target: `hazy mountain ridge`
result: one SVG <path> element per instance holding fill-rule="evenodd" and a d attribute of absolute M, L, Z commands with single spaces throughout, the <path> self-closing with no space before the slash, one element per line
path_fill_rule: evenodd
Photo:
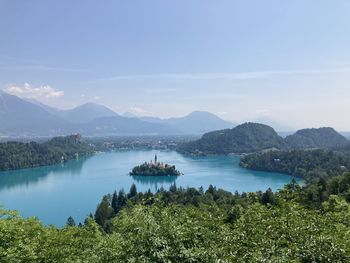
<path fill-rule="evenodd" d="M 58 115 L 63 118 L 73 123 L 87 123 L 93 121 L 98 118 L 109 117 L 115 117 L 119 116 L 118 114 L 106 107 L 98 104 L 92 103 L 88 103 L 81 105 L 72 109 L 68 110 L 59 111 Z"/>
<path fill-rule="evenodd" d="M 183 117 L 163 119 L 155 117 L 142 117 L 139 119 L 149 122 L 166 124 L 187 134 L 201 134 L 215 130 L 230 128 L 236 126 L 236 124 L 223 120 L 214 114 L 204 111 L 195 111 Z"/>
<path fill-rule="evenodd" d="M 0 128 L 0 135 L 5 136 L 51 136 L 64 135 L 72 133 L 80 133 L 85 136 L 131 135 L 145 135 L 149 134 L 153 135 L 170 134 L 201 134 L 208 131 L 230 127 L 235 125 L 225 121 L 215 115 L 208 112 L 194 112 L 184 117 L 178 118 L 162 119 L 154 117 L 146 117 L 136 118 L 128 114 L 125 116 L 121 116 L 110 109 L 104 106 L 93 103 L 88 103 L 69 110 L 62 110 L 48 106 L 35 100 L 25 100 L 1 91 L 0 96 L 0 120 L 3 125 Z"/>
<path fill-rule="evenodd" d="M 49 112 L 44 110 L 39 106 L 4 92 L 0 92 L 0 120 L 1 124 L 0 129 L 0 134 L 11 136 L 15 136 L 19 134 L 24 135 L 36 134 L 41 135 L 49 134 L 53 135 L 62 134 L 68 132 L 66 121 L 59 117 L 54 115 Z"/>
<path fill-rule="evenodd" d="M 98 136 L 102 134 L 106 136 L 111 136 L 116 134 L 121 135 L 132 135 L 147 134 L 151 135 L 164 134 L 181 134 L 181 132 L 162 124 L 157 124 L 145 122 L 140 120 L 136 118 L 129 118 L 118 116 L 113 117 L 101 117 L 94 120 L 88 123 L 83 124 L 78 126 L 82 134 L 87 134 L 90 136 Z"/>
<path fill-rule="evenodd" d="M 235 124 L 228 122 L 209 112 L 201 111 L 195 111 L 183 117 L 163 119 L 155 117 L 135 117 L 129 114 L 122 116 L 104 106 L 93 103 L 87 103 L 69 110 L 62 110 L 54 108 L 33 100 L 28 101 L 1 91 L 0 92 L 0 123 L 0 136 L 51 136 L 64 135 L 74 133 L 80 133 L 85 136 L 139 135 L 204 134 L 204 140 L 208 139 L 208 134 L 214 136 L 224 130 L 225 134 L 230 134 L 231 129 Z M 260 135 L 252 135 L 245 134 L 246 138 L 242 134 L 242 150 L 256 150 L 271 146 L 276 147 L 292 149 L 305 148 L 334 148 L 348 146 L 349 140 L 331 128 L 309 129 L 300 130 L 293 134 L 288 136 L 284 140 L 276 134 L 273 128 L 261 124 Z M 227 145 L 221 145 L 225 149 L 223 152 L 230 152 L 239 148 L 238 144 L 232 149 Z M 265 145 L 260 139 L 268 141 L 274 136 L 274 143 Z M 270 138 L 259 138 L 259 137 L 270 133 Z M 239 125 L 235 131 L 239 130 L 243 126 Z M 216 136 L 218 140 L 225 136 Z M 210 144 L 214 145 L 213 138 Z M 277 141 L 281 142 L 276 144 Z"/>

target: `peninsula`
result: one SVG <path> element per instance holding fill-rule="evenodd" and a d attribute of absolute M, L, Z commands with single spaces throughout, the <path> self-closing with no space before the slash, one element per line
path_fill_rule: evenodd
<path fill-rule="evenodd" d="M 174 165 L 165 164 L 161 162 L 158 162 L 156 154 L 153 162 L 152 160 L 148 163 L 146 162 L 138 166 L 134 167 L 130 173 L 128 173 L 132 176 L 178 176 L 182 174 L 178 171 Z"/>

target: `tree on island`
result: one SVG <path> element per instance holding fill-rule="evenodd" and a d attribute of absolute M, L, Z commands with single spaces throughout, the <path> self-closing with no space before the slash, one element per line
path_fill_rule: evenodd
<path fill-rule="evenodd" d="M 155 155 L 154 161 L 150 161 L 149 163 L 146 162 L 141 165 L 134 167 L 132 171 L 131 170 L 130 175 L 135 176 L 140 176 L 138 175 L 145 176 L 178 176 L 181 174 L 176 168 L 174 165 L 165 164 L 160 162 L 158 162 L 157 155 Z"/>

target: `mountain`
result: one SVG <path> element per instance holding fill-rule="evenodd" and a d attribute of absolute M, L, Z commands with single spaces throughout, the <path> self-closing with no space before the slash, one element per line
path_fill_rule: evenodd
<path fill-rule="evenodd" d="M 350 132 L 340 132 L 340 134 L 347 138 L 349 141 L 350 139 Z"/>
<path fill-rule="evenodd" d="M 106 107 L 98 104 L 92 103 L 87 103 L 70 110 L 62 110 L 57 113 L 57 115 L 72 123 L 87 123 L 101 117 L 114 117 L 118 116 L 118 114 Z"/>
<path fill-rule="evenodd" d="M 63 110 L 46 105 L 38 101 L 33 99 L 26 100 L 40 107 L 46 111 L 50 113 L 68 121 L 72 123 L 87 123 L 101 117 L 113 117 L 118 116 L 118 114 L 106 107 L 95 103 L 87 103 L 79 106 L 72 109 L 67 110 Z"/>
<path fill-rule="evenodd" d="M 285 149 L 286 145 L 283 139 L 276 133 L 274 129 L 264 124 L 252 123 L 244 123 L 232 129 L 228 129 L 216 131 L 204 134 L 201 139 L 181 145 L 178 150 L 183 153 L 198 154 L 228 154 L 233 153 L 237 154 L 248 153 L 274 148 L 281 149 Z"/>
<path fill-rule="evenodd" d="M 94 136 L 100 136 L 123 135 L 150 135 L 173 134 L 181 134 L 181 132 L 173 128 L 166 125 L 162 124 L 151 123 L 140 120 L 136 118 L 130 118 L 119 116 L 113 117 L 104 117 L 98 118 L 88 123 L 77 125 L 78 132 L 83 135 Z"/>
<path fill-rule="evenodd" d="M 129 135 L 166 134 L 179 134 L 182 132 L 165 124 L 157 124 L 144 121 L 134 118 L 128 118 L 120 116 L 106 107 L 92 103 L 85 104 L 70 110 L 59 110 L 43 104 L 37 101 L 30 101 L 22 99 L 16 96 L 10 95 L 0 90 L 0 135 L 17 137 L 15 136 L 52 136 L 77 133 L 87 136 Z"/>
<path fill-rule="evenodd" d="M 139 117 L 140 120 L 152 123 L 167 123 L 167 119 L 163 119 L 156 117 L 149 116 L 145 116 L 143 117 Z"/>
<path fill-rule="evenodd" d="M 162 119 L 154 117 L 140 117 L 141 120 L 153 123 L 164 124 L 168 125 L 176 129 L 181 131 L 186 134 L 202 134 L 210 131 L 231 128 L 235 126 L 233 123 L 223 120 L 217 116 L 209 112 L 201 111 L 194 111 L 188 115 L 183 117 L 176 118 Z"/>
<path fill-rule="evenodd" d="M 41 102 L 34 99 L 24 99 L 27 101 L 40 107 L 46 111 L 54 115 L 58 116 L 61 114 L 59 113 L 63 111 L 63 110 L 53 107 L 47 105 L 42 103 Z"/>
<path fill-rule="evenodd" d="M 62 134 L 67 132 L 67 122 L 61 118 L 50 113 L 39 106 L 4 92 L 0 90 L 0 134 L 10 136 L 33 136 Z"/>
<path fill-rule="evenodd" d="M 131 118 L 138 118 L 138 116 L 130 112 L 125 112 L 121 115 L 124 117 Z"/>
<path fill-rule="evenodd" d="M 342 147 L 347 145 L 350 143 L 347 139 L 332 128 L 328 127 L 316 129 L 315 128 L 309 129 L 303 129 L 298 131 L 294 134 L 286 137 L 285 140 L 289 147 L 293 149 L 312 148 L 322 148 L 326 149 Z"/>
<path fill-rule="evenodd" d="M 0 95 L 0 120 L 3 124 L 0 128 L 0 135 L 9 136 L 48 136 L 61 135 L 73 133 L 80 133 L 84 135 L 95 136 L 118 135 L 124 135 L 169 134 L 202 134 L 209 131 L 233 127 L 235 125 L 223 120 L 215 115 L 208 112 L 193 112 L 185 117 L 177 118 L 162 119 L 154 117 L 148 117 L 136 118 L 134 115 L 127 113 L 121 116 L 104 106 L 93 103 L 87 103 L 69 110 L 63 110 L 48 106 L 36 100 L 25 100 L 1 91 Z"/>

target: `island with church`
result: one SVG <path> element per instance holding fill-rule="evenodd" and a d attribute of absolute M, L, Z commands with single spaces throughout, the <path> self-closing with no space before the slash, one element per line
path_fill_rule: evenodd
<path fill-rule="evenodd" d="M 158 162 L 158 159 L 156 154 L 153 162 L 153 160 L 149 161 L 151 162 L 146 162 L 133 168 L 132 170 L 129 174 L 132 176 L 178 176 L 182 173 L 178 171 L 174 165 L 165 164 L 162 162 Z"/>

